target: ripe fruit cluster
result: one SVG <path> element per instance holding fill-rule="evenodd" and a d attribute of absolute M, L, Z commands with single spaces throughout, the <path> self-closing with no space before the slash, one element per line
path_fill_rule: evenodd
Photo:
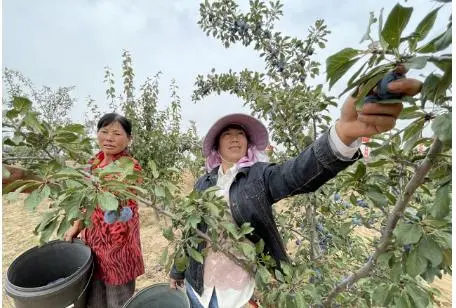
<path fill-rule="evenodd" d="M 104 215 L 104 219 L 105 223 L 110 224 L 114 223 L 116 221 L 125 222 L 129 221 L 132 217 L 133 213 L 130 207 L 122 207 L 120 211 L 116 210 L 106 211 Z"/>

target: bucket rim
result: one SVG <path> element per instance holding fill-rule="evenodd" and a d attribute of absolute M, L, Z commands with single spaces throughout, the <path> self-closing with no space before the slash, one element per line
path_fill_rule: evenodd
<path fill-rule="evenodd" d="M 189 306 L 190 308 L 190 302 L 186 294 L 181 291 L 173 289 L 172 289 L 169 287 L 169 283 L 157 283 L 148 286 L 144 288 L 139 291 L 132 297 L 126 302 L 122 308 L 127 308 L 128 305 L 139 295 L 146 292 L 151 289 L 159 287 L 165 287 L 174 291 L 182 293 L 184 299 L 185 299 L 188 308 Z"/>
<path fill-rule="evenodd" d="M 27 250 L 17 257 L 10 265 L 7 270 L 4 281 L 5 281 L 4 288 L 7 294 L 14 298 L 15 295 L 19 296 L 15 291 L 24 293 L 25 292 L 29 294 L 34 296 L 52 295 L 52 293 L 58 292 L 74 282 L 79 278 L 81 273 L 88 271 L 90 267 L 94 266 L 93 261 L 93 254 L 90 248 L 83 241 L 79 240 L 75 240 L 70 244 L 74 244 L 83 246 L 89 250 L 90 254 L 85 264 L 84 264 L 73 273 L 59 282 L 51 285 L 47 285 L 38 287 L 29 288 L 18 286 L 9 281 L 8 277 L 12 266 L 17 263 L 22 256 L 33 250 L 39 249 L 45 246 L 50 246 L 61 243 L 70 243 L 65 241 L 59 240 L 54 240 L 48 242 L 41 246 L 35 246 Z M 19 297 L 25 297 L 22 293 Z M 51 290 L 53 292 L 45 292 Z"/>

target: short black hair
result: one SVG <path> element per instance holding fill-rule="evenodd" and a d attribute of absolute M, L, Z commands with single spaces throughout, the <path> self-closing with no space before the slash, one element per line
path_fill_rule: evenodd
<path fill-rule="evenodd" d="M 98 131 L 102 128 L 107 126 L 115 122 L 119 122 L 119 123 L 122 127 L 128 136 L 130 137 L 132 132 L 132 125 L 130 121 L 125 117 L 116 113 L 108 113 L 104 115 L 103 115 L 98 122 L 97 127 L 97 131 Z"/>
<path fill-rule="evenodd" d="M 239 124 L 233 123 L 231 124 L 229 124 L 223 128 L 217 136 L 215 140 L 216 140 L 216 145 L 215 143 L 214 147 L 217 151 L 218 149 L 220 137 L 222 134 L 230 129 L 236 129 L 241 130 L 244 132 L 247 139 L 248 145 L 250 142 L 250 138 L 245 127 Z"/>

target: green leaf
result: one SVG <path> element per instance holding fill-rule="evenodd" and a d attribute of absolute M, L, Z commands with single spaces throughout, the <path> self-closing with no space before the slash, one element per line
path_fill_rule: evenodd
<path fill-rule="evenodd" d="M 398 48 L 400 43 L 401 34 L 407 25 L 410 19 L 413 9 L 412 7 L 404 7 L 399 4 L 397 4 L 392 10 L 388 16 L 383 29 L 381 35 L 388 44 L 393 48 Z"/>
<path fill-rule="evenodd" d="M 435 91 L 435 102 L 438 103 L 438 99 L 441 97 L 445 96 L 446 92 L 450 89 L 451 91 L 450 86 L 452 82 L 452 68 L 451 66 L 447 66 L 444 71 L 444 75 L 442 76 L 441 80 L 438 84 Z"/>
<path fill-rule="evenodd" d="M 173 231 L 171 227 L 165 229 L 163 229 L 162 233 L 165 238 L 169 241 L 173 241 L 174 239 L 174 235 Z"/>
<path fill-rule="evenodd" d="M 76 206 L 72 206 L 67 212 L 67 217 L 69 220 L 76 219 L 80 218 L 81 214 L 81 210 L 80 210 L 79 206 L 75 205 Z"/>
<path fill-rule="evenodd" d="M 384 72 L 382 72 L 374 76 L 365 83 L 361 88 L 358 94 L 356 104 L 357 109 L 359 109 L 363 106 L 365 96 L 369 93 L 384 76 Z"/>
<path fill-rule="evenodd" d="M 78 140 L 79 140 L 79 136 L 72 132 L 60 131 L 62 132 L 57 133 L 55 137 L 54 136 L 54 141 L 56 141 L 58 143 L 64 143 L 62 144 L 72 143 Z"/>
<path fill-rule="evenodd" d="M 3 167 L 2 170 L 2 177 L 4 178 L 8 178 L 12 175 L 11 174 L 7 168 L 5 167 Z"/>
<path fill-rule="evenodd" d="M 423 69 L 426 65 L 429 57 L 427 56 L 417 56 L 419 57 L 414 57 L 410 59 L 406 62 L 404 63 L 407 70 L 411 69 L 415 69 L 419 70 Z"/>
<path fill-rule="evenodd" d="M 420 23 L 419 23 L 414 32 L 416 36 L 416 40 L 418 41 L 422 41 L 428 34 L 434 25 L 437 16 L 438 10 L 442 7 L 438 7 L 426 15 Z"/>
<path fill-rule="evenodd" d="M 202 254 L 198 252 L 198 251 L 193 248 L 188 246 L 187 249 L 187 251 L 192 258 L 201 264 L 204 262 Z"/>
<path fill-rule="evenodd" d="M 65 233 L 71 226 L 70 222 L 68 221 L 66 216 L 64 216 L 60 222 L 59 226 L 57 230 L 57 237 L 60 239 L 62 239 Z"/>
<path fill-rule="evenodd" d="M 391 271 L 391 279 L 396 283 L 398 283 L 400 280 L 402 273 L 402 264 L 400 263 L 396 263 L 392 266 Z"/>
<path fill-rule="evenodd" d="M 157 198 L 162 198 L 166 197 L 166 192 L 164 188 L 165 187 L 159 186 L 155 186 L 155 187 L 154 191 Z"/>
<path fill-rule="evenodd" d="M 195 229 L 197 228 L 197 224 L 201 222 L 201 217 L 195 214 L 193 214 L 187 219 L 187 223 L 189 223 L 192 228 Z"/>
<path fill-rule="evenodd" d="M 57 219 L 54 219 L 42 229 L 40 233 L 40 243 L 43 244 L 49 241 L 50 238 L 55 231 L 57 227 L 59 222 Z"/>
<path fill-rule="evenodd" d="M 228 232 L 235 238 L 237 239 L 241 238 L 241 236 L 238 232 L 238 227 L 232 223 L 223 223 L 223 225 Z"/>
<path fill-rule="evenodd" d="M 101 192 L 97 193 L 97 201 L 102 210 L 108 211 L 113 210 L 117 210 L 119 205 L 118 199 L 112 193 L 108 192 Z"/>
<path fill-rule="evenodd" d="M 367 197 L 378 207 L 386 207 L 388 204 L 388 200 L 385 195 L 373 190 L 368 190 L 366 193 Z"/>
<path fill-rule="evenodd" d="M 57 216 L 57 211 L 50 211 L 42 214 L 41 222 L 40 223 L 35 230 L 37 231 L 35 232 L 40 232 L 44 230 L 51 222 L 56 220 Z"/>
<path fill-rule="evenodd" d="M 350 68 L 359 58 L 353 59 L 356 55 L 360 54 L 360 51 L 355 49 L 350 48 L 346 48 L 333 55 L 329 56 L 326 61 L 327 81 L 329 81 L 329 85 L 330 89 Z"/>
<path fill-rule="evenodd" d="M 58 179 L 63 178 L 84 179 L 84 175 L 83 175 L 72 168 L 64 168 L 53 174 L 48 178 Z"/>
<path fill-rule="evenodd" d="M 373 302 L 377 304 L 377 305 L 384 306 L 384 302 L 385 303 L 388 296 L 389 291 L 389 287 L 383 283 L 375 288 L 372 294 L 372 298 Z"/>
<path fill-rule="evenodd" d="M 446 31 L 441 37 L 436 40 L 434 44 L 436 51 L 440 51 L 448 47 L 452 42 L 452 27 L 449 27 Z"/>
<path fill-rule="evenodd" d="M 424 118 L 416 121 L 411 124 L 405 129 L 403 137 L 403 141 L 405 141 L 404 150 L 406 152 L 410 151 L 415 145 L 416 141 L 422 136 L 422 132 L 424 127 Z"/>
<path fill-rule="evenodd" d="M 243 253 L 248 259 L 252 261 L 255 260 L 256 255 L 255 246 L 253 246 L 253 244 L 249 242 L 239 242 L 238 244 L 240 248 Z"/>
<path fill-rule="evenodd" d="M 15 96 L 13 99 L 12 106 L 17 110 L 20 112 L 28 111 L 31 110 L 32 104 L 32 102 L 27 98 L 23 97 L 19 97 Z"/>
<path fill-rule="evenodd" d="M 390 161 L 386 159 L 381 159 L 367 163 L 367 165 L 369 168 L 373 168 L 383 166 L 390 163 Z M 376 147 L 381 146 L 378 144 L 376 144 L 375 148 Z"/>
<path fill-rule="evenodd" d="M 23 180 L 17 180 L 3 187 L 2 192 L 3 195 L 15 191 L 19 188 L 29 183 L 29 181 Z"/>
<path fill-rule="evenodd" d="M 188 264 L 188 257 L 183 252 L 181 253 L 177 256 L 177 254 L 176 253 L 175 263 L 177 270 L 181 272 L 184 272 Z"/>
<path fill-rule="evenodd" d="M 444 49 L 450 45 L 451 43 L 451 27 L 448 29 L 443 33 L 439 35 L 421 47 L 419 47 L 416 51 L 420 53 L 433 53 Z"/>
<path fill-rule="evenodd" d="M 250 226 L 250 223 L 248 222 L 246 223 L 245 223 L 241 226 L 240 230 L 240 234 L 244 235 L 249 234 L 254 231 L 254 228 Z"/>
<path fill-rule="evenodd" d="M 158 170 L 157 169 L 156 163 L 152 160 L 149 160 L 148 163 L 148 167 L 151 171 L 153 176 L 153 178 L 158 178 L 159 174 Z"/>
<path fill-rule="evenodd" d="M 405 287 L 409 295 L 409 296 L 414 303 L 416 308 L 424 308 L 428 307 L 429 301 L 429 295 L 423 290 L 414 284 L 413 283 L 409 283 Z"/>
<path fill-rule="evenodd" d="M 412 277 L 415 277 L 425 271 L 427 266 L 427 260 L 419 254 L 418 250 L 414 249 L 408 256 L 406 262 L 406 270 L 408 274 Z"/>
<path fill-rule="evenodd" d="M 74 133 L 82 135 L 86 134 L 85 133 L 85 129 L 84 125 L 78 124 L 69 124 L 65 126 L 64 126 L 63 130 Z"/>
<path fill-rule="evenodd" d="M 450 141 L 452 136 L 451 133 L 452 125 L 452 121 L 451 119 L 452 113 L 450 112 L 438 116 L 434 119 L 432 124 L 431 127 L 434 132 L 439 139 L 443 142 L 445 142 Z"/>
<path fill-rule="evenodd" d="M 287 276 L 292 277 L 293 273 L 292 267 L 291 267 L 289 263 L 283 262 L 281 262 L 281 267 L 283 271 L 283 273 Z"/>
<path fill-rule="evenodd" d="M 26 125 L 33 131 L 38 132 L 42 132 L 43 128 L 44 129 L 42 125 L 39 123 L 38 118 L 38 114 L 34 112 L 28 112 L 24 118 L 23 120 Z"/>
<path fill-rule="evenodd" d="M 436 91 L 438 86 L 442 79 L 440 75 L 437 75 L 432 73 L 427 76 L 423 84 L 421 94 L 423 96 L 423 100 L 429 100 L 434 101 L 436 98 Z"/>
<path fill-rule="evenodd" d="M 401 296 L 397 297 L 394 298 L 395 308 L 413 308 L 413 307 L 410 301 L 408 294 L 404 292 L 401 292 Z"/>
<path fill-rule="evenodd" d="M 398 118 L 403 120 L 406 119 L 414 119 L 420 117 L 424 117 L 425 113 L 422 110 L 422 109 L 417 106 L 409 106 L 411 107 L 406 107 L 404 108 Z"/>
<path fill-rule="evenodd" d="M 352 76 L 348 81 L 347 84 L 349 85 L 353 84 L 353 83 L 358 77 L 361 73 L 367 64 L 367 62 L 365 62 Z"/>
<path fill-rule="evenodd" d="M 401 222 L 397 226 L 393 231 L 393 233 L 395 236 L 397 241 L 402 245 L 411 244 L 417 243 L 420 239 L 423 233 L 423 231 L 420 225 Z"/>
<path fill-rule="evenodd" d="M 260 265 L 257 271 L 257 272 L 260 276 L 261 280 L 264 284 L 268 284 L 269 283 L 272 276 L 269 271 L 268 271 L 266 267 Z"/>
<path fill-rule="evenodd" d="M 305 307 L 306 305 L 306 301 L 305 301 L 303 293 L 299 292 L 295 294 L 295 302 L 296 306 L 294 307 Z"/>
<path fill-rule="evenodd" d="M 255 244 L 256 248 L 256 253 L 258 253 L 258 254 L 263 252 L 264 248 L 264 243 L 263 239 L 261 239 Z"/>
<path fill-rule="evenodd" d="M 436 267 L 442 263 L 443 259 L 442 250 L 434 240 L 428 236 L 424 236 L 422 240 L 419 243 L 418 250 L 419 254 L 428 260 L 432 263 L 433 267 Z"/>
<path fill-rule="evenodd" d="M 366 175 L 366 167 L 364 163 L 360 161 L 361 162 L 358 162 L 356 170 L 354 174 L 354 180 L 359 180 Z"/>
<path fill-rule="evenodd" d="M 451 198 L 450 200 L 451 192 L 451 188 L 449 184 L 448 184 L 438 188 L 435 196 L 434 203 L 430 211 L 431 216 L 432 216 L 437 219 L 441 219 L 446 217 L 450 212 L 450 208 Z"/>
<path fill-rule="evenodd" d="M 5 115 L 7 118 L 11 120 L 17 117 L 20 113 L 20 111 L 15 109 L 10 109 L 12 110 L 8 110 Z"/>
<path fill-rule="evenodd" d="M 24 202 L 24 206 L 30 211 L 34 211 L 39 204 L 44 200 L 49 197 L 50 193 L 50 189 L 49 186 L 45 185 L 41 190 L 35 190 L 26 198 Z"/>
<path fill-rule="evenodd" d="M 388 266 L 389 262 L 391 259 L 393 255 L 393 253 L 391 252 L 386 252 L 381 254 L 380 254 L 377 260 L 378 263 L 383 265 Z"/>
<path fill-rule="evenodd" d="M 274 272 L 275 273 L 275 277 L 278 281 L 283 282 L 285 282 L 285 280 L 283 276 L 282 272 L 280 272 L 280 271 L 276 269 Z"/>

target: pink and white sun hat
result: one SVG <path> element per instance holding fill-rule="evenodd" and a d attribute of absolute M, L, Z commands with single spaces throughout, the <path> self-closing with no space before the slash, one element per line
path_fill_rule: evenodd
<path fill-rule="evenodd" d="M 244 128 L 249 139 L 249 143 L 255 146 L 260 151 L 265 150 L 269 142 L 268 132 L 265 126 L 257 119 L 246 114 L 238 113 L 230 114 L 219 119 L 212 125 L 205 137 L 203 143 L 203 153 L 204 157 L 208 157 L 213 149 L 217 146 L 218 138 L 222 130 L 228 125 L 235 124 Z"/>

